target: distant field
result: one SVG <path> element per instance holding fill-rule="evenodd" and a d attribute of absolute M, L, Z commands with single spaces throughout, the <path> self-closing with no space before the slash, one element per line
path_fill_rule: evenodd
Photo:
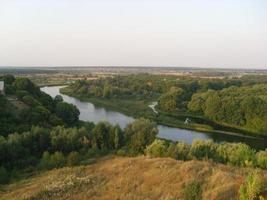
<path fill-rule="evenodd" d="M 0 200 L 7 200 L 11 199 L 20 200 L 20 199 L 35 200 L 49 199 L 54 200 L 88 200 L 86 199 L 97 200 L 123 199 L 132 200 L 140 199 L 155 200 L 168 200 L 181 199 L 184 191 L 186 187 L 194 182 L 200 183 L 202 192 L 201 196 L 204 200 L 209 199 L 224 200 L 237 199 L 239 188 L 249 170 L 250 169 L 243 169 L 202 161 L 189 161 L 185 162 L 164 158 L 151 159 L 143 156 L 134 158 L 112 157 L 106 157 L 98 160 L 92 165 L 70 168 L 64 168 L 41 173 L 40 175 L 3 187 L 0 196 Z M 267 171 L 261 171 L 264 187 L 267 188 Z M 267 198 L 267 193 L 264 194 Z"/>

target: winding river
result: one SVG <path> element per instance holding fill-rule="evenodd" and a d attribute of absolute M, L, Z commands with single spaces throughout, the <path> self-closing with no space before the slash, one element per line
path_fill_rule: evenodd
<path fill-rule="evenodd" d="M 267 140 L 259 138 L 242 136 L 238 135 L 233 135 L 218 133 L 206 133 L 183 129 L 169 127 L 161 125 L 158 125 L 159 132 L 157 137 L 166 139 L 174 141 L 182 141 L 190 144 L 196 139 L 200 139 L 205 140 L 209 139 L 214 141 L 218 143 L 225 142 L 243 142 L 257 149 L 263 149 L 267 148 Z M 42 87 L 41 90 L 46 93 L 53 97 L 57 95 L 61 95 L 65 102 L 71 103 L 77 106 L 80 111 L 80 120 L 86 121 L 90 121 L 96 123 L 100 121 L 107 121 L 113 125 L 119 124 L 123 128 L 129 123 L 135 119 L 118 112 L 106 109 L 102 107 L 97 107 L 89 102 L 83 102 L 76 98 L 61 94 L 59 90 L 63 86 L 52 86 L 50 87 Z"/>

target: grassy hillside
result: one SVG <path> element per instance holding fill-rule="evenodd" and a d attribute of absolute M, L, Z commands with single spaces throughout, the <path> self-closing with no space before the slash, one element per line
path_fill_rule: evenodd
<path fill-rule="evenodd" d="M 238 198 L 238 191 L 246 176 L 250 169 L 243 169 L 201 161 L 176 161 L 172 159 L 162 158 L 134 157 L 136 158 L 109 157 L 105 157 L 90 165 L 71 168 L 63 168 L 42 173 L 34 177 L 17 182 L 13 184 L 2 187 L 0 194 L 0 200 L 18 199 L 37 200 L 47 199 L 82 200 L 91 199 L 95 200 L 126 199 L 130 200 L 145 199 L 159 199 L 166 200 L 183 199 L 185 191 L 192 193 L 188 188 L 195 188 L 203 199 L 229 200 Z M 264 188 L 267 188 L 267 171 L 260 171 Z M 193 187 L 195 183 L 199 183 L 199 187 Z M 265 191 L 264 197 L 267 198 L 267 191 Z"/>

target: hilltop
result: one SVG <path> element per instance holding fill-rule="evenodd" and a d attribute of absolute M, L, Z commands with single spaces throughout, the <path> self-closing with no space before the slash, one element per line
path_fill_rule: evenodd
<path fill-rule="evenodd" d="M 28 179 L 17 182 L 3 187 L 0 200 L 14 199 L 18 200 L 22 199 L 33 200 L 52 199 L 77 200 L 94 199 L 92 200 L 119 199 L 126 199 L 130 200 L 143 199 L 157 199 L 165 200 L 184 199 L 183 197 L 186 192 L 199 194 L 204 199 L 229 200 L 238 198 L 238 191 L 240 186 L 244 181 L 246 174 L 251 170 L 249 169 L 228 166 L 205 161 L 178 161 L 167 158 L 150 158 L 142 156 L 132 158 L 126 157 L 109 156 L 93 161 L 93 164 L 71 168 L 67 167 L 44 172 Z M 265 189 L 267 185 L 267 175 L 266 171 L 260 171 Z M 267 197 L 267 191 L 265 191 L 265 197 Z"/>

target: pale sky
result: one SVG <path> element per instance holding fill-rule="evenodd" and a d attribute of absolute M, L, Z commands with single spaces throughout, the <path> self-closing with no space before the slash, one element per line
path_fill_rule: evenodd
<path fill-rule="evenodd" d="M 267 68 L 267 0 L 0 0 L 0 66 L 170 66 L 193 67 L 220 67 L 243 68 Z"/>

